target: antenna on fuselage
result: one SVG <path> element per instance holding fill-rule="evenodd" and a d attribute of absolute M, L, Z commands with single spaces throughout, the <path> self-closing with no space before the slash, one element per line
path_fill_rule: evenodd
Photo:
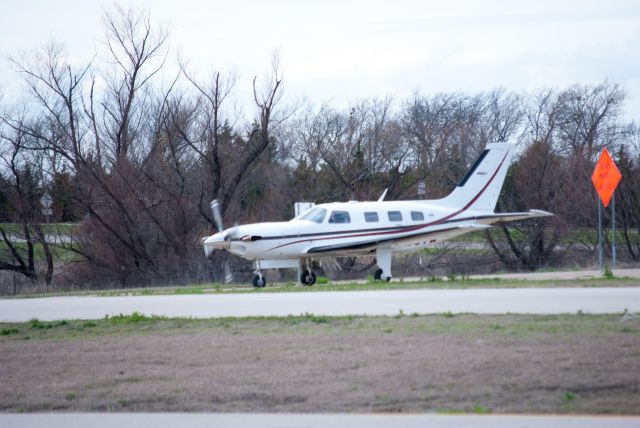
<path fill-rule="evenodd" d="M 388 189 L 389 188 L 385 188 L 385 189 L 380 197 L 379 196 L 378 202 L 379 202 L 383 201 L 387 193 Z"/>
<path fill-rule="evenodd" d="M 354 201 L 356 200 L 355 195 L 355 184 L 353 183 L 351 183 L 351 193 L 349 201 Z"/>

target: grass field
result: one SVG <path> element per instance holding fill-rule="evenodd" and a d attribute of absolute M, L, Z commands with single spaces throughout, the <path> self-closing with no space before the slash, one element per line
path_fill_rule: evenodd
<path fill-rule="evenodd" d="M 491 316 L 442 314 L 426 316 L 399 313 L 394 317 L 329 317 L 310 315 L 280 318 L 172 319 L 133 314 L 92 321 L 72 320 L 47 323 L 33 319 L 28 323 L 0 324 L 0 411 L 235 411 L 300 412 L 456 412 L 611 413 L 637 414 L 640 407 L 640 317 L 630 315 L 511 315 Z"/>
<path fill-rule="evenodd" d="M 45 234 L 54 235 L 69 235 L 73 234 L 78 226 L 76 223 L 41 223 L 40 225 L 42 229 Z M 22 234 L 22 225 L 15 223 L 0 223 L 0 228 L 2 228 L 9 234 Z"/>
<path fill-rule="evenodd" d="M 70 250 L 54 245 L 49 245 L 54 263 L 61 262 L 69 262 L 79 260 L 80 256 L 76 253 Z M 36 243 L 33 245 L 34 251 L 34 258 L 36 262 L 41 262 L 45 261 L 45 256 L 42 244 Z M 23 242 L 14 242 L 13 245 L 26 260 L 27 257 L 27 243 Z M 9 248 L 5 242 L 0 241 L 0 252 L 8 252 Z"/>
<path fill-rule="evenodd" d="M 200 319 L 192 318 L 170 318 L 159 316 L 147 316 L 135 312 L 131 314 L 107 317 L 97 320 L 65 320 L 45 322 L 35 318 L 26 323 L 0 323 L 0 343 L 18 340 L 57 340 L 84 339 L 109 335 L 144 335 L 161 331 L 166 332 L 195 333 L 205 331 L 223 331 L 236 326 L 247 333 L 260 334 L 275 333 L 287 328 L 311 333 L 321 327 L 324 331 L 343 332 L 356 331 L 369 332 L 391 330 L 401 334 L 419 332 L 438 334 L 459 333 L 482 334 L 493 333 L 510 336 L 523 336 L 535 334 L 584 334 L 599 335 L 617 333 L 640 334 L 640 317 L 631 314 L 609 315 L 505 315 L 485 316 L 445 312 L 437 315 L 426 315 L 399 313 L 393 317 L 344 316 L 339 317 L 321 316 L 310 314 L 282 317 L 256 317 Z"/>

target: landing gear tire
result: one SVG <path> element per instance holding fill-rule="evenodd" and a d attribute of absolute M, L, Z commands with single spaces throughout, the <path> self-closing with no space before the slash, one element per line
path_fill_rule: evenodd
<path fill-rule="evenodd" d="M 311 286 L 315 284 L 316 282 L 316 274 L 311 271 L 306 271 L 302 272 L 300 277 L 300 281 L 303 286 Z"/>
<path fill-rule="evenodd" d="M 383 271 L 382 269 L 378 269 L 375 271 L 374 278 L 377 281 L 386 280 L 388 283 L 391 279 L 391 277 L 386 277 L 384 278 L 382 277 Z"/>
<path fill-rule="evenodd" d="M 266 278 L 262 275 L 257 275 L 257 274 L 253 276 L 252 283 L 254 287 L 258 288 L 262 288 L 266 286 Z"/>

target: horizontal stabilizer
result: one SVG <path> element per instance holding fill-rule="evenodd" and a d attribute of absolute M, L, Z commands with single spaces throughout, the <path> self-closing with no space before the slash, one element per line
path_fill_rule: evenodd
<path fill-rule="evenodd" d="M 490 216 L 484 216 L 479 221 L 486 224 L 490 224 L 503 221 L 504 222 L 509 221 L 513 221 L 529 219 L 541 217 L 553 216 L 554 214 L 546 211 L 533 209 L 527 212 L 505 213 L 496 213 Z"/>
<path fill-rule="evenodd" d="M 543 210 L 532 209 L 528 212 L 530 213 L 530 217 L 539 217 L 554 216 L 554 214 Z"/>

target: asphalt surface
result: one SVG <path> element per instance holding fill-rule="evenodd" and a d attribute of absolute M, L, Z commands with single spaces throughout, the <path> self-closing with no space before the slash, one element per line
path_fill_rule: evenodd
<path fill-rule="evenodd" d="M 441 428 L 449 427 L 468 428 L 535 428 L 539 427 L 570 428 L 637 428 L 640 424 L 640 417 L 596 416 L 484 415 L 447 415 L 425 414 L 396 415 L 384 414 L 211 414 L 163 413 L 141 414 L 132 413 L 116 414 L 101 413 L 99 414 L 0 414 L 0 426 L 7 427 L 36 428 L 44 427 L 51 428 L 104 428 L 108 427 L 153 428 L 175 427 L 198 428 L 218 427 L 251 428 L 255 427 L 266 428 L 323 428 L 327 427 L 340 428 L 346 427 L 375 428 L 416 428 L 420 427 Z"/>
<path fill-rule="evenodd" d="M 289 292 L 225 294 L 137 296 L 100 297 L 94 296 L 72 296 L 0 300 L 0 322 L 24 322 L 34 318 L 46 321 L 66 319 L 99 319 L 108 315 L 129 314 L 136 312 L 147 315 L 202 318 L 221 317 L 278 316 L 309 314 L 335 316 L 349 315 L 392 316 L 400 312 L 426 314 L 447 312 L 458 313 L 501 314 L 509 313 L 532 314 L 590 313 L 594 314 L 632 312 L 640 312 L 640 287 L 623 287 L 619 288 L 558 288 L 468 289 L 435 290 L 431 289 L 328 292 Z"/>

